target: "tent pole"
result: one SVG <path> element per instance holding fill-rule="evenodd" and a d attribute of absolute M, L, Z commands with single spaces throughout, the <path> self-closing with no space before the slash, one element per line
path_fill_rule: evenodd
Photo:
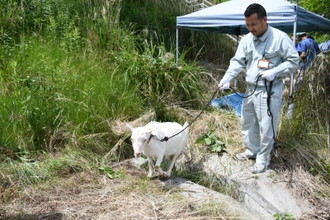
<path fill-rule="evenodd" d="M 240 29 L 239 28 L 241 27 L 238 27 L 236 34 L 236 42 L 235 47 L 236 45 L 235 52 L 235 54 L 238 48 L 239 42 Z M 234 83 L 234 88 L 238 88 L 239 82 L 237 78 L 235 78 Z"/>
<path fill-rule="evenodd" d="M 236 46 L 235 50 L 235 54 L 238 48 L 239 40 L 239 35 L 237 32 L 236 39 L 235 48 Z M 234 83 L 234 88 L 238 88 L 238 86 L 239 82 L 237 78 L 235 78 Z"/>
<path fill-rule="evenodd" d="M 178 62 L 179 52 L 179 30 L 177 26 L 176 29 L 176 66 L 178 66 Z"/>
<path fill-rule="evenodd" d="M 293 102 L 293 96 L 294 78 L 294 72 L 291 72 L 290 75 L 290 85 L 289 98 L 288 109 L 287 116 L 291 119 L 293 112 L 295 106 Z M 294 5 L 294 9 L 295 15 L 293 26 L 293 45 L 295 48 L 296 39 L 297 21 L 297 5 Z"/>
<path fill-rule="evenodd" d="M 296 37 L 297 21 L 297 7 L 295 4 L 294 8 L 295 12 L 295 17 L 293 27 L 293 44 L 295 48 Z M 290 98 L 290 102 L 292 102 L 293 89 L 294 83 L 294 74 L 292 71 L 290 74 L 291 78 L 290 83 L 290 92 L 289 96 Z"/>

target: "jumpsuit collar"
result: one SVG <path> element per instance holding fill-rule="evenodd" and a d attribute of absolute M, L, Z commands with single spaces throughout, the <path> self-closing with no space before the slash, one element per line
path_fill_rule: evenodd
<path fill-rule="evenodd" d="M 264 42 L 267 38 L 269 35 L 271 31 L 270 29 L 271 29 L 269 25 L 267 25 L 267 30 L 266 31 L 261 37 L 253 36 L 253 40 L 256 41 L 256 40 L 263 41 Z"/>

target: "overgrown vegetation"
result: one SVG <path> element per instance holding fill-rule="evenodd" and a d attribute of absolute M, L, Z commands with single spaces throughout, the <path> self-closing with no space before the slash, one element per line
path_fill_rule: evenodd
<path fill-rule="evenodd" d="M 119 22 L 122 1 L 95 1 L 91 0 L 79 1 L 50 0 L 44 1 L 23 1 L 1 0 L 1 17 L 0 48 L 3 52 L 0 56 L 0 79 L 1 87 L 0 96 L 1 102 L 0 121 L 3 126 L 0 129 L 0 158 L 4 166 L 11 164 L 15 167 L 35 168 L 44 153 L 62 152 L 68 147 L 99 154 L 109 151 L 117 140 L 112 135 L 109 122 L 116 118 L 135 118 L 151 108 L 155 111 L 157 120 L 169 120 L 173 116 L 165 111 L 167 105 L 178 105 L 186 107 L 198 108 L 204 87 L 198 67 L 194 64 L 189 64 L 181 60 L 179 69 L 175 64 L 172 48 L 167 48 L 163 39 L 153 32 L 140 34 L 136 30 L 134 26 Z M 38 174 L 30 176 L 42 176 L 33 180 L 27 175 L 20 175 L 21 183 L 34 183 L 51 176 L 47 170 L 41 169 Z M 2 169 L 3 175 L 14 175 L 15 169 Z M 0 184 L 7 185 L 7 180 L 1 180 Z M 55 168 L 60 172 L 62 165 Z"/>
<path fill-rule="evenodd" d="M 201 69 L 194 61 L 214 61 L 226 65 L 234 52 L 234 44 L 224 35 L 181 30 L 179 68 L 175 64 L 174 56 L 175 28 L 175 16 L 190 12 L 183 1 L 141 0 L 137 1 L 119 0 L 18 0 L 0 0 L 0 104 L 0 177 L 1 204 L 15 197 L 16 190 L 23 186 L 40 183 L 58 177 L 65 177 L 73 173 L 96 172 L 100 171 L 110 177 L 121 176 L 106 165 L 114 158 L 104 158 L 104 154 L 113 148 L 118 138 L 113 135 L 110 121 L 119 118 L 125 120 L 135 119 L 148 110 L 153 110 L 156 114 L 155 119 L 160 121 L 175 120 L 179 118 L 174 113 L 167 110 L 167 106 L 176 106 L 198 110 L 205 99 L 204 95 L 208 90 L 200 73 Z M 329 146 L 329 84 L 329 55 L 319 57 L 305 81 L 304 89 L 295 98 L 297 106 L 293 120 L 287 123 L 283 120 L 280 138 L 287 148 L 283 149 L 293 155 L 300 153 L 299 161 L 315 176 L 319 176 L 324 183 L 330 183 Z M 221 152 L 224 148 L 222 139 L 209 134 L 203 138 L 213 138 L 209 144 L 212 151 Z"/>
<path fill-rule="evenodd" d="M 173 53 L 173 30 L 175 30 L 175 15 L 189 11 L 183 1 L 179 8 L 176 1 L 163 2 L 159 1 L 130 3 L 130 1 L 99 1 L 95 0 L 75 1 L 54 0 L 40 1 L 23 1 L 1 0 L 1 18 L 0 47 L 3 52 L 0 56 L 1 90 L 1 127 L 0 143 L 1 160 L 18 160 L 22 157 L 32 158 L 44 152 L 56 152 L 68 146 L 91 149 L 97 153 L 105 152 L 112 147 L 113 140 L 109 127 L 108 121 L 118 117 L 127 118 L 134 118 L 151 107 L 156 113 L 156 120 L 171 120 L 173 116 L 165 111 L 166 105 L 179 105 L 185 107 L 198 108 L 204 86 L 199 73 L 200 69 L 194 64 L 186 64 L 181 57 L 179 69 L 175 64 Z M 161 12 L 169 13 L 165 17 Z"/>
<path fill-rule="evenodd" d="M 134 23 L 139 33 L 143 34 L 148 33 L 154 36 L 158 39 L 164 39 L 166 48 L 174 51 L 175 41 L 176 16 L 178 16 L 193 12 L 194 8 L 185 1 L 168 0 L 170 1 L 152 0 L 130 1 L 124 0 L 121 12 L 124 23 Z M 217 62 L 223 64 L 227 64 L 234 53 L 235 49 L 235 44 L 226 34 L 198 32 L 184 29 L 179 29 L 179 49 L 180 53 L 187 59 L 198 61 Z M 223 1 L 211 1 L 210 2 L 216 4 Z"/>
<path fill-rule="evenodd" d="M 295 151 L 298 156 L 299 164 L 304 164 L 313 174 L 322 176 L 327 183 L 330 183 L 329 160 L 330 146 L 329 139 L 330 111 L 328 106 L 330 105 L 330 98 L 329 94 L 330 90 L 330 77 L 328 73 L 329 68 L 330 68 L 329 55 L 319 54 L 313 62 L 311 67 L 304 78 L 304 84 L 301 90 L 295 94 L 294 102 L 295 104 L 295 109 L 293 117 L 291 120 L 284 120 L 283 124 L 283 128 L 281 132 L 281 139 L 285 140 L 285 145 L 291 147 L 287 148 L 291 151 Z M 297 161 L 293 160 L 293 166 Z"/>

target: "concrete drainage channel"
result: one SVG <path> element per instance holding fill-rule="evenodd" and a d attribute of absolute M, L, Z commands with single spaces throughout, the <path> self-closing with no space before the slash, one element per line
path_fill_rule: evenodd
<path fill-rule="evenodd" d="M 285 182 L 278 181 L 276 172 L 270 169 L 261 174 L 251 174 L 251 168 L 254 161 L 237 161 L 227 154 L 218 155 L 214 154 L 209 156 L 200 164 L 193 163 L 195 168 L 209 177 L 231 188 L 235 198 L 228 195 L 223 194 L 180 177 L 173 177 L 160 183 L 164 186 L 180 193 L 185 197 L 189 198 L 199 203 L 206 203 L 217 204 L 233 216 L 234 219 L 259 220 L 269 220 L 274 219 L 275 214 L 287 213 L 293 215 L 294 219 L 303 219 L 303 215 L 307 213 L 313 213 L 312 206 L 308 201 L 301 198 L 295 198 Z M 33 219 L 59 219 L 68 219 L 65 213 L 54 212 L 40 216 Z M 132 158 L 130 163 L 139 167 L 147 161 L 142 158 Z M 184 161 L 178 163 L 178 169 L 188 168 L 187 164 L 184 165 Z"/>
<path fill-rule="evenodd" d="M 195 198 L 212 200 L 219 203 L 224 204 L 243 219 L 274 219 L 274 214 L 287 213 L 294 216 L 294 218 L 299 219 L 306 213 L 312 213 L 311 204 L 302 198 L 295 198 L 285 182 L 276 181 L 276 172 L 270 169 L 261 174 L 252 174 L 251 169 L 254 161 L 238 161 L 232 158 L 226 153 L 221 156 L 213 155 L 203 162 L 201 166 L 202 170 L 209 176 L 214 177 L 218 180 L 229 186 L 234 187 L 234 190 L 237 195 L 235 199 L 231 197 L 214 191 L 185 179 L 177 177 L 174 177 L 162 183 L 168 187 L 180 188 L 185 196 Z"/>

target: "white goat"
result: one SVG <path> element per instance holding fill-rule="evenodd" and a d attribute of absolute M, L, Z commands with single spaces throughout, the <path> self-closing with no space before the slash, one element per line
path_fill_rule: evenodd
<path fill-rule="evenodd" d="M 130 125 L 126 123 L 127 127 L 132 131 L 131 139 L 134 151 L 135 157 L 139 157 L 142 153 L 147 156 L 149 166 L 149 170 L 148 177 L 153 177 L 156 170 L 160 175 L 166 177 L 170 177 L 173 167 L 178 157 L 183 150 L 187 142 L 188 138 L 188 123 L 186 122 L 183 126 L 177 123 L 173 122 L 166 122 L 162 123 L 156 122 L 151 122 L 146 125 L 141 127 L 134 128 Z M 168 157 L 171 161 L 166 173 L 160 167 L 160 165 L 163 160 L 164 156 Z M 170 138 L 166 141 L 160 141 L 165 137 Z M 155 165 L 154 166 L 153 159 L 154 157 L 157 158 Z M 171 138 L 169 137 L 176 134 L 178 135 Z M 183 131 L 181 133 L 177 134 L 179 131 Z M 184 131 L 181 130 L 185 129 Z"/>

